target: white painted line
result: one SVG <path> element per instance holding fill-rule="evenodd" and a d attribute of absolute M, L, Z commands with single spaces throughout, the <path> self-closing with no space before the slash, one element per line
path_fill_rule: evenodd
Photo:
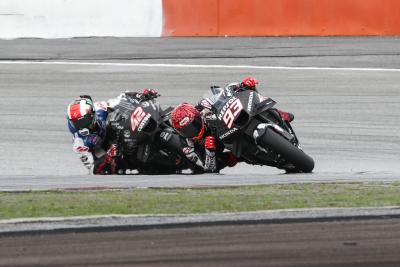
<path fill-rule="evenodd" d="M 106 62 L 86 62 L 64 61 L 0 61 L 0 64 L 19 64 L 23 65 L 27 64 L 50 65 L 77 65 L 100 66 L 114 66 L 137 67 L 148 67 L 171 68 L 204 68 L 215 69 L 219 68 L 224 69 L 262 69 L 285 70 L 313 70 L 354 71 L 372 71 L 395 72 L 400 72 L 400 69 L 384 68 L 350 68 L 342 67 L 344 68 L 334 67 L 298 67 L 276 66 L 264 66 L 242 65 L 204 65 L 182 64 L 168 64 L 146 63 L 128 63 Z"/>

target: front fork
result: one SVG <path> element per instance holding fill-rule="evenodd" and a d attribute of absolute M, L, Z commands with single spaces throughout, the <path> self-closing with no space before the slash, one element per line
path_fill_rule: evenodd
<path fill-rule="evenodd" d="M 283 128 L 276 124 L 272 123 L 260 123 L 254 131 L 253 133 L 253 137 L 257 144 L 257 140 L 264 135 L 268 128 L 276 132 L 286 139 L 292 143 L 294 143 L 295 142 L 297 138 L 292 134 L 287 131 L 286 132 Z"/>
<path fill-rule="evenodd" d="M 292 143 L 293 145 L 298 146 L 299 142 L 297 137 L 293 129 L 288 121 L 283 120 L 279 113 L 278 113 L 276 109 L 270 109 L 257 115 L 256 116 L 258 122 L 254 127 L 255 131 L 260 129 L 262 132 L 259 131 L 258 136 L 262 136 L 267 128 L 269 128 L 273 130 Z M 257 135 L 254 131 L 253 136 L 256 139 L 254 135 Z"/>

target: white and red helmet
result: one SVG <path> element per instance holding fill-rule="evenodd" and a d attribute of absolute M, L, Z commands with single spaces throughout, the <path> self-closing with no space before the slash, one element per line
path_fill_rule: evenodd
<path fill-rule="evenodd" d="M 75 100 L 70 104 L 68 105 L 67 112 L 68 119 L 71 123 L 77 130 L 88 129 L 93 129 L 95 124 L 95 112 L 93 102 L 90 96 L 85 95 Z"/>
<path fill-rule="evenodd" d="M 205 126 L 204 121 L 200 113 L 193 105 L 187 103 L 183 103 L 174 108 L 174 109 L 171 113 L 171 123 L 174 128 L 183 136 L 187 138 L 190 138 L 194 140 L 199 140 L 204 136 Z"/>

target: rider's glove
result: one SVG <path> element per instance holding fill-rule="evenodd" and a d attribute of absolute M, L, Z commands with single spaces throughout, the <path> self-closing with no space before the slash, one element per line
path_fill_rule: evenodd
<path fill-rule="evenodd" d="M 208 150 L 212 150 L 213 152 L 216 148 L 216 144 L 215 137 L 213 136 L 207 136 L 205 139 L 205 148 Z"/>
<path fill-rule="evenodd" d="M 109 174 L 116 174 L 117 172 L 117 157 L 120 156 L 119 150 L 117 145 L 112 143 L 106 153 L 104 161 L 98 165 L 94 172 L 96 174 L 104 174 L 105 170 Z"/>
<path fill-rule="evenodd" d="M 142 94 L 144 98 L 148 98 L 157 97 L 158 95 L 158 93 L 156 89 L 144 88 L 146 89 L 144 89 Z"/>
<path fill-rule="evenodd" d="M 245 78 L 242 82 L 242 86 L 244 87 L 248 87 L 252 89 L 253 88 L 259 83 L 258 80 L 252 77 L 249 77 Z"/>

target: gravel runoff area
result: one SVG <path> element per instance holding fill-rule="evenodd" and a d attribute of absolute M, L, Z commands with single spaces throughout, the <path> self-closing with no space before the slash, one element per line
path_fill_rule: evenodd
<path fill-rule="evenodd" d="M 30 219 L 28 218 L 5 220 L 0 220 L 0 235 L 24 233 L 61 232 L 65 231 L 78 232 L 106 230 L 127 229 L 131 230 L 138 229 L 149 229 L 154 228 L 198 226 L 205 225 L 227 225 L 246 224 L 269 223 L 310 222 L 324 221 L 366 219 L 391 218 L 396 218 L 400 217 L 400 207 L 397 206 L 393 207 L 369 208 L 325 208 L 303 209 L 290 209 L 252 212 L 228 213 L 216 213 L 193 215 L 181 215 L 177 216 L 167 215 L 118 215 L 96 216 L 68 217 Z"/>

